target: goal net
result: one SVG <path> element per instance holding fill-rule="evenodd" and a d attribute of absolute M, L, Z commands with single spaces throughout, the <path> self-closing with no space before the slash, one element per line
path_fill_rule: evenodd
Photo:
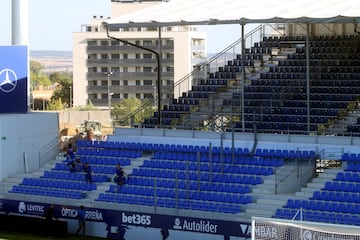
<path fill-rule="evenodd" d="M 360 227 L 344 225 L 331 224 L 312 222 L 292 220 L 287 220 L 267 218 L 253 217 L 252 220 L 252 235 L 251 240 L 258 240 L 360 240 Z"/>

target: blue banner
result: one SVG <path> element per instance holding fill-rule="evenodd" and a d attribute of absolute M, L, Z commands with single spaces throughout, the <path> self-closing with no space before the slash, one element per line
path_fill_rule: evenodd
<path fill-rule="evenodd" d="M 120 227 L 121 226 L 140 226 L 154 228 L 174 230 L 185 231 L 209 234 L 215 234 L 227 236 L 247 237 L 248 239 L 251 235 L 251 224 L 243 222 L 189 217 L 177 216 L 169 215 L 144 213 L 105 209 L 89 208 L 85 208 L 86 212 L 85 217 L 87 221 L 92 221 L 103 222 L 110 226 Z M 50 204 L 23 201 L 9 200 L 0 200 L 0 211 L 19 214 L 39 216 L 43 216 Z M 55 205 L 54 215 L 58 218 L 69 219 L 78 219 L 78 207 L 61 205 Z"/>
<path fill-rule="evenodd" d="M 0 113 L 26 113 L 28 108 L 27 104 L 28 104 L 27 98 L 28 98 L 27 88 L 28 74 L 28 50 L 27 46 L 0 46 Z"/>

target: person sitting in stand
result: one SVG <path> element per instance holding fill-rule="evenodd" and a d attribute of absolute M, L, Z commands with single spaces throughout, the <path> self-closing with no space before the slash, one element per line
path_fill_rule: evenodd
<path fill-rule="evenodd" d="M 125 183 L 127 179 L 127 175 L 123 168 L 122 168 L 120 164 L 116 164 L 115 170 L 115 174 L 114 181 L 117 185 L 121 186 Z"/>
<path fill-rule="evenodd" d="M 66 156 L 66 158 L 71 161 L 72 160 L 76 159 L 75 158 L 74 150 L 71 143 L 70 144 L 69 142 L 67 151 Z"/>
<path fill-rule="evenodd" d="M 83 169 L 83 165 L 81 161 L 80 157 L 77 157 L 74 163 L 74 171 L 77 172 L 82 172 L 84 168 Z"/>
<path fill-rule="evenodd" d="M 92 128 L 89 128 L 87 132 L 87 140 L 94 141 L 95 140 L 94 137 L 94 132 Z"/>
<path fill-rule="evenodd" d="M 83 167 L 83 171 L 85 174 L 85 181 L 88 183 L 92 183 L 92 177 L 93 171 L 91 169 L 90 165 L 86 162 L 85 162 Z"/>
<path fill-rule="evenodd" d="M 73 173 L 77 170 L 75 170 L 76 166 L 76 160 L 70 160 L 67 164 L 68 167 L 71 173 Z"/>

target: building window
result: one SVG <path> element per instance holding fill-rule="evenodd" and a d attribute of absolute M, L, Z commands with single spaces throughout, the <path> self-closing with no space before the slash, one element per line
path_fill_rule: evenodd
<path fill-rule="evenodd" d="M 144 80 L 143 83 L 144 86 L 151 86 L 152 84 L 152 80 Z"/>
<path fill-rule="evenodd" d="M 147 31 L 157 31 L 157 27 L 149 27 L 148 26 Z"/>
<path fill-rule="evenodd" d="M 170 80 L 166 80 L 166 85 L 169 86 L 171 85 L 172 81 Z"/>
<path fill-rule="evenodd" d="M 139 99 L 141 98 L 141 94 L 140 93 L 136 93 L 136 98 Z"/>
<path fill-rule="evenodd" d="M 108 46 L 108 41 L 106 40 L 102 40 L 101 42 L 101 46 Z"/>
<path fill-rule="evenodd" d="M 152 59 L 152 54 L 146 53 L 143 54 L 143 59 Z"/>
<path fill-rule="evenodd" d="M 140 80 L 136 80 L 136 82 L 135 80 L 136 86 L 140 86 L 141 85 L 141 81 Z"/>
<path fill-rule="evenodd" d="M 88 54 L 88 59 L 96 59 L 96 54 Z"/>
<path fill-rule="evenodd" d="M 136 54 L 135 57 L 136 59 L 140 59 L 140 54 Z"/>
<path fill-rule="evenodd" d="M 114 74 L 114 72 L 119 72 L 120 70 L 120 68 L 118 67 L 112 67 L 111 70 Z"/>
<path fill-rule="evenodd" d="M 108 98 L 108 94 L 106 93 L 102 93 L 101 95 L 101 99 L 107 99 Z"/>
<path fill-rule="evenodd" d="M 91 73 L 95 73 L 97 70 L 97 68 L 95 67 L 90 67 L 89 69 L 88 67 L 88 72 Z"/>
<path fill-rule="evenodd" d="M 128 86 L 128 80 L 123 80 L 123 84 L 124 86 Z"/>
<path fill-rule="evenodd" d="M 105 81 L 101 81 L 101 86 L 107 86 L 108 85 L 108 81 L 107 80 Z"/>
<path fill-rule="evenodd" d="M 124 93 L 124 99 L 127 99 L 128 97 L 128 93 Z"/>
<path fill-rule="evenodd" d="M 96 40 L 89 40 L 87 43 L 88 46 L 96 46 L 97 44 Z"/>
<path fill-rule="evenodd" d="M 152 46 L 153 44 L 151 40 L 143 40 L 143 46 Z"/>
<path fill-rule="evenodd" d="M 120 54 L 111 54 L 111 59 L 120 59 Z"/>
<path fill-rule="evenodd" d="M 170 39 L 167 39 L 166 42 L 166 46 L 173 46 L 174 45 L 174 41 Z"/>
<path fill-rule="evenodd" d="M 106 54 L 101 54 L 101 59 L 107 59 L 108 57 L 108 55 Z"/>
<path fill-rule="evenodd" d="M 111 85 L 115 86 L 119 86 L 120 85 L 120 81 L 118 80 L 113 80 L 112 82 L 111 80 Z"/>
<path fill-rule="evenodd" d="M 152 67 L 143 67 L 143 72 L 152 72 Z"/>
<path fill-rule="evenodd" d="M 119 45 L 119 41 L 111 41 L 111 46 L 115 46 Z"/>
<path fill-rule="evenodd" d="M 136 40 L 135 43 L 136 45 L 140 45 L 140 40 Z"/>
<path fill-rule="evenodd" d="M 169 66 L 167 68 L 166 66 L 166 71 L 169 72 L 174 72 L 174 68 Z"/>
<path fill-rule="evenodd" d="M 128 67 L 123 67 L 123 72 L 128 72 Z"/>
<path fill-rule="evenodd" d="M 153 99 L 153 94 L 151 93 L 144 93 L 144 100 L 145 98 L 152 99 Z"/>
<path fill-rule="evenodd" d="M 116 93 L 112 95 L 112 98 L 115 99 L 120 99 L 120 94 L 118 93 Z"/>
<path fill-rule="evenodd" d="M 135 72 L 141 72 L 141 68 L 140 67 L 136 67 L 135 70 Z"/>
<path fill-rule="evenodd" d="M 128 54 L 124 53 L 123 55 L 123 59 L 128 59 Z"/>

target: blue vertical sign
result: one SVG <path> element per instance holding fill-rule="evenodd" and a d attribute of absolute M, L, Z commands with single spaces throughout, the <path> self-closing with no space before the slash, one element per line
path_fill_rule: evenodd
<path fill-rule="evenodd" d="M 28 108 L 27 105 L 27 99 L 28 95 L 27 91 L 28 71 L 28 51 L 27 46 L 0 46 L 0 113 L 26 113 Z"/>

